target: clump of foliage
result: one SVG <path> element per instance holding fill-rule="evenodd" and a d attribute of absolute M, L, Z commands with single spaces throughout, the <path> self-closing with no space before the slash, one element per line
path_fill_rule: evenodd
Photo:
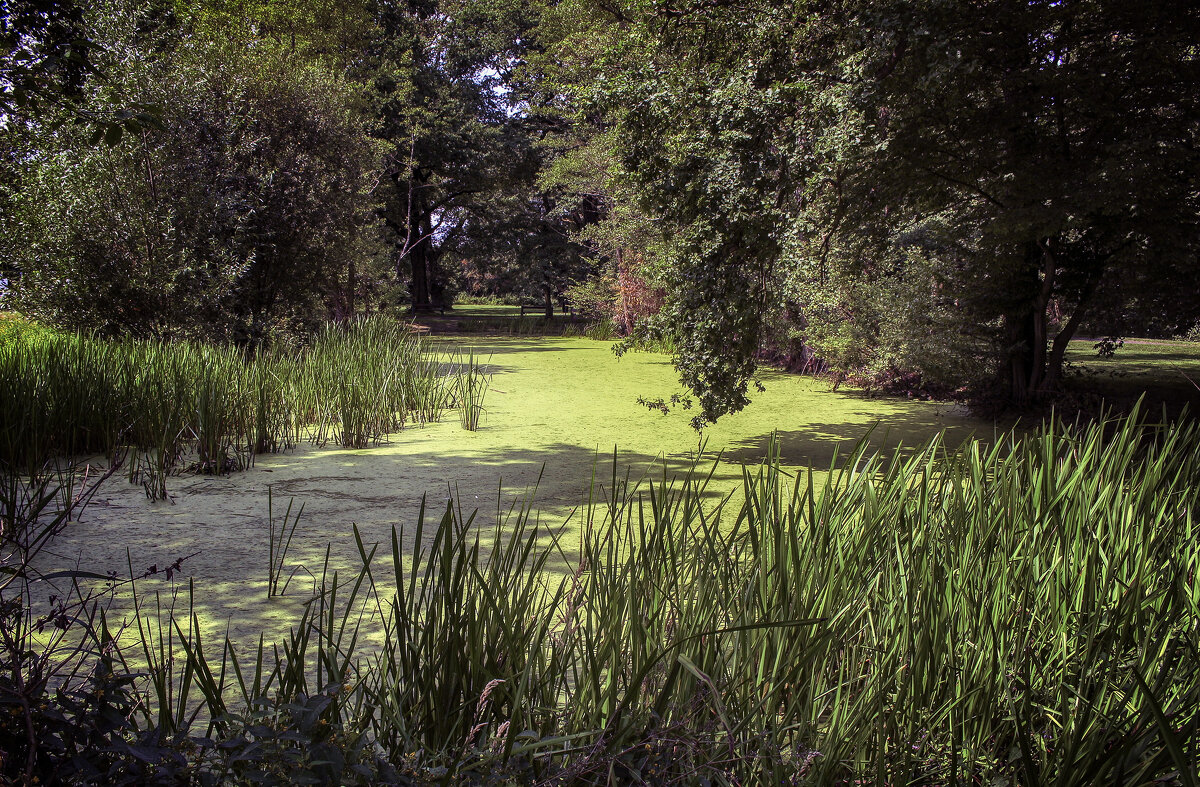
<path fill-rule="evenodd" d="M 368 179 L 379 157 L 360 112 L 361 87 L 319 65 L 272 46 L 246 46 L 239 36 L 180 36 L 178 17 L 161 18 L 137 3 L 100 4 L 84 16 L 103 80 L 95 75 L 81 86 L 83 105 L 104 108 L 135 100 L 160 106 L 156 128 L 116 126 L 109 144 L 92 144 L 89 127 L 68 122 L 72 110 L 65 108 L 8 123 L 4 131 L 15 152 L 0 186 L 7 215 L 0 231 L 8 284 L 3 300 L 48 324 L 98 330 L 109 335 L 176 336 L 260 346 L 279 334 L 302 333 L 323 319 L 325 300 L 345 287 L 346 266 L 365 268 L 372 252 L 359 229 L 366 223 Z"/>
<path fill-rule="evenodd" d="M 548 45 L 562 65 L 539 64 L 585 127 L 601 128 L 610 172 L 659 238 L 655 273 L 668 292 L 663 321 L 674 335 L 676 366 L 709 420 L 743 408 L 763 339 L 806 348 L 842 372 L 869 379 L 917 372 L 928 385 L 986 387 L 1021 405 L 1059 391 L 1066 347 L 1084 324 L 1098 335 L 1148 329 L 1169 336 L 1196 322 L 1196 301 L 1188 296 L 1198 224 L 1194 47 L 1200 15 L 1186 3 L 1156 2 L 1136 8 L 1100 3 L 959 4 L 870 1 L 823 7 L 785 1 L 732 12 L 722 4 L 648 9 L 639 3 L 559 4 Z M 577 179 L 582 190 L 605 178 Z"/>
<path fill-rule="evenodd" d="M 1195 638 L 1197 541 L 1194 512 L 1200 487 L 1200 431 L 1193 421 L 1148 423 L 1137 416 L 1078 428 L 1052 423 L 1034 433 L 950 449 L 938 440 L 915 451 L 873 455 L 861 447 L 823 474 L 786 475 L 774 455 L 746 477 L 739 499 L 706 503 L 703 473 L 638 489 L 617 472 L 592 486 L 581 512 L 579 548 L 567 550 L 524 503 L 487 534 L 451 501 L 440 518 L 393 531 L 389 566 L 375 564 L 376 547 L 357 540 L 362 568 L 349 579 L 330 572 L 277 651 L 202 641 L 195 617 L 140 605 L 132 650 L 76 615 L 63 622 L 97 647 L 58 692 L 38 685 L 0 717 L 5 775 L 71 773 L 78 782 L 144 778 L 143 773 L 193 781 L 303 779 L 312 783 L 425 783 L 753 782 L 817 784 L 852 782 L 1142 784 L 1156 780 L 1194 782 L 1200 733 L 1200 673 Z M 381 645 L 367 647 L 359 629 L 368 618 L 382 627 Z M 82 735 L 96 745 L 63 751 L 58 743 Z"/>
<path fill-rule="evenodd" d="M 358 449 L 379 443 L 408 424 L 435 421 L 453 401 L 454 376 L 445 374 L 441 362 L 407 326 L 377 316 L 324 329 L 311 346 L 298 351 L 280 347 L 248 357 L 231 346 L 167 341 L 105 340 L 88 335 L 25 330 L 0 344 L 0 411 L 11 433 L 8 443 L 14 466 L 37 466 L 63 456 L 101 454 L 116 468 L 126 461 L 130 480 L 143 483 L 150 498 L 165 498 L 167 476 L 186 467 L 210 474 L 247 468 L 257 454 L 287 450 L 304 439 L 321 446 L 330 441 Z"/>
<path fill-rule="evenodd" d="M 48 336 L 55 333 L 55 331 L 35 321 L 29 319 L 19 313 L 10 311 L 0 311 L 0 346 L 11 342 L 36 340 L 38 336 Z"/>
<path fill-rule="evenodd" d="M 591 322 L 611 320 L 617 299 L 616 282 L 611 276 L 601 275 L 585 280 L 568 288 L 566 295 L 576 312 Z"/>

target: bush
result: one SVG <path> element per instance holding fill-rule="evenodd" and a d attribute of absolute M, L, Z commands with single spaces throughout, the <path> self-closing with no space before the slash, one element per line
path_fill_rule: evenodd
<path fill-rule="evenodd" d="M 496 294 L 472 295 L 468 293 L 457 293 L 453 301 L 454 305 L 493 305 L 516 306 L 521 305 L 523 299 L 519 295 L 509 294 Z"/>
<path fill-rule="evenodd" d="M 17 149 L 0 184 L 0 200 L 9 212 L 0 228 L 0 252 L 11 287 L 4 300 L 47 324 L 114 335 L 175 336 L 259 347 L 276 333 L 301 332 L 319 322 L 324 303 L 348 265 L 365 272 L 373 252 L 357 229 L 367 223 L 365 191 L 377 156 L 358 111 L 359 87 L 269 45 L 250 47 L 189 37 L 182 44 L 166 35 L 148 9 L 120 1 L 98 6 L 89 32 L 105 62 L 96 64 L 106 80 L 87 85 L 83 112 L 103 117 L 131 95 L 162 108 L 161 128 L 127 134 L 121 145 L 95 145 L 68 109 L 40 123 L 18 126 L 8 137 Z"/>
<path fill-rule="evenodd" d="M 31 320 L 16 312 L 0 312 L 0 346 L 10 343 L 22 341 L 36 341 L 53 336 L 57 332 Z"/>
<path fill-rule="evenodd" d="M 611 321 L 617 298 L 616 280 L 607 274 L 591 277 L 580 283 L 569 287 L 566 292 L 567 298 L 576 312 L 589 321 L 594 322 Z"/>

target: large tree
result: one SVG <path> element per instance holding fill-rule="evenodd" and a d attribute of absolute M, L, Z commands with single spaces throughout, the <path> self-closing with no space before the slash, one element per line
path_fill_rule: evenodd
<path fill-rule="evenodd" d="M 927 228 L 951 261 L 941 283 L 969 321 L 993 326 L 999 377 L 1012 400 L 1025 401 L 1058 389 L 1067 344 L 1090 313 L 1103 325 L 1099 308 L 1133 304 L 1170 311 L 1182 322 L 1194 320 L 1198 306 L 1188 289 L 1195 276 L 1200 237 L 1200 11 L 1194 3 L 1160 0 L 1135 4 L 1079 0 L 1071 2 L 871 3 L 852 16 L 862 57 L 844 72 L 858 83 L 850 97 L 864 141 L 846 150 L 842 199 L 857 208 L 846 234 L 862 226 L 868 211 L 890 211 L 887 241 L 896 246 L 899 234 Z"/>
<path fill-rule="evenodd" d="M 425 0 L 421 2 L 373 0 L 370 7 L 378 33 L 368 49 L 367 72 L 373 77 L 379 97 L 377 135 L 388 145 L 379 192 L 381 218 L 391 230 L 397 278 L 408 279 L 411 306 L 418 311 L 445 300 L 439 266 L 441 255 L 469 231 L 483 231 L 495 191 L 518 178 L 523 163 L 527 163 L 528 141 L 506 85 L 524 44 L 523 34 L 530 23 L 524 2 L 490 3 L 477 0 Z"/>
<path fill-rule="evenodd" d="M 939 1 L 846 0 L 827 4 L 783 3 L 749 7 L 723 2 L 608 3 L 610 26 L 624 31 L 618 48 L 590 72 L 618 129 L 623 167 L 673 237 L 668 312 L 676 333 L 680 376 L 697 392 L 707 419 L 743 407 L 766 317 L 792 303 L 802 323 L 851 321 L 858 341 L 875 342 L 901 323 L 881 304 L 915 296 L 923 313 L 904 316 L 909 337 L 981 354 L 973 376 L 990 375 L 1019 403 L 1057 389 L 1066 345 L 1085 318 L 1132 306 L 1187 321 L 1198 307 L 1185 285 L 1194 274 L 1200 223 L 1197 139 L 1200 11 L 1191 3 L 1160 0 L 1134 5 L 1099 0 L 965 3 Z M 956 325 L 932 318 L 954 314 Z"/>

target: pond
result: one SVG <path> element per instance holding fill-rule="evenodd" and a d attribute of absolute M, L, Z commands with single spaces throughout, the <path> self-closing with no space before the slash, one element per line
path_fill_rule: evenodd
<path fill-rule="evenodd" d="M 831 391 L 828 382 L 776 372 L 763 373 L 764 388 L 749 407 L 699 434 L 688 424 L 694 412 L 677 406 L 668 416 L 637 403 L 638 397 L 668 399 L 681 391 L 668 356 L 651 353 L 612 354 L 610 343 L 578 338 L 475 337 L 454 344 L 484 362 L 493 375 L 480 430 L 464 431 L 452 411 L 443 421 L 394 433 L 386 444 L 363 450 L 301 446 L 288 453 L 259 456 L 253 469 L 224 477 L 185 475 L 169 479 L 170 502 L 148 502 L 140 488 L 114 476 L 99 492 L 79 523 L 59 538 L 43 559 L 124 575 L 185 558 L 183 577 L 195 578 L 200 619 L 240 640 L 283 629 L 309 593 L 330 546 L 330 564 L 347 571 L 357 561 L 353 527 L 357 525 L 366 544 L 381 544 L 376 560 L 389 560 L 391 526 L 415 524 L 423 497 L 436 522 L 450 497 L 458 500 L 466 515 L 478 507 L 477 526 L 487 529 L 531 492 L 541 524 L 559 535 L 568 556 L 579 519 L 571 513 L 586 497 L 594 471 L 598 494 L 610 485 L 615 448 L 617 473 L 635 480 L 685 474 L 703 446 L 699 467 L 707 474 L 718 454 L 722 457 L 707 488 L 714 505 L 723 496 L 740 489 L 742 466 L 760 463 L 776 434 L 784 463 L 792 469 L 828 467 L 836 450 L 844 453 L 869 434 L 873 446 L 915 445 L 946 429 L 949 442 L 993 434 L 993 423 L 973 418 L 953 404 L 870 397 L 848 390 Z M 290 500 L 304 508 L 286 564 L 296 572 L 286 598 L 267 601 L 268 489 L 279 521 Z M 178 577 L 173 585 L 147 582 L 144 589 L 183 590 Z"/>

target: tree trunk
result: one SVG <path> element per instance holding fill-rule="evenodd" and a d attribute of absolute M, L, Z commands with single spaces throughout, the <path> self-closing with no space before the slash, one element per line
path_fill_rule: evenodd
<path fill-rule="evenodd" d="M 548 319 L 553 318 L 552 288 L 548 283 L 544 288 L 544 316 Z"/>
<path fill-rule="evenodd" d="M 430 304 L 428 280 L 428 265 L 424 245 L 420 244 L 410 252 L 411 266 L 411 302 L 413 310 L 425 310 L 429 308 Z"/>
<path fill-rule="evenodd" d="M 1014 404 L 1023 405 L 1056 387 L 1061 376 L 1061 365 L 1066 343 L 1075 326 L 1070 324 L 1056 337 L 1054 349 L 1048 354 L 1048 314 L 1057 281 L 1057 262 L 1051 248 L 1051 239 L 1040 242 L 1031 242 L 1026 245 L 1021 275 L 1015 285 L 1018 291 L 1029 293 L 1029 301 L 1016 305 L 1004 315 L 1005 339 L 1008 353 L 1006 375 L 1010 398 Z"/>
<path fill-rule="evenodd" d="M 1063 363 L 1069 343 L 1077 331 L 1087 307 L 1103 275 L 1104 264 L 1100 263 L 1088 278 L 1087 283 L 1080 295 L 1079 301 L 1071 316 L 1054 339 L 1048 359 L 1046 375 L 1042 387 L 1044 391 L 1055 391 L 1061 383 Z"/>
<path fill-rule="evenodd" d="M 1029 383 L 1032 372 L 1032 347 L 1033 343 L 1032 324 L 1027 313 L 1023 310 L 1004 315 L 1005 342 L 1007 350 L 1005 375 L 1010 399 L 1014 404 L 1023 405 L 1028 403 L 1030 388 Z"/>
<path fill-rule="evenodd" d="M 1083 312 L 1083 304 L 1079 305 L 1070 319 L 1062 328 L 1053 341 L 1051 351 L 1048 358 L 1046 372 L 1042 387 L 1042 392 L 1051 392 L 1057 390 L 1061 382 L 1063 363 L 1066 349 L 1078 326 L 1079 319 Z"/>
<path fill-rule="evenodd" d="M 431 217 L 423 211 L 420 215 L 414 217 L 416 230 L 419 238 L 409 253 L 412 277 L 411 284 L 411 301 L 414 312 L 431 309 L 430 286 L 430 258 L 432 238 L 430 236 Z"/>

